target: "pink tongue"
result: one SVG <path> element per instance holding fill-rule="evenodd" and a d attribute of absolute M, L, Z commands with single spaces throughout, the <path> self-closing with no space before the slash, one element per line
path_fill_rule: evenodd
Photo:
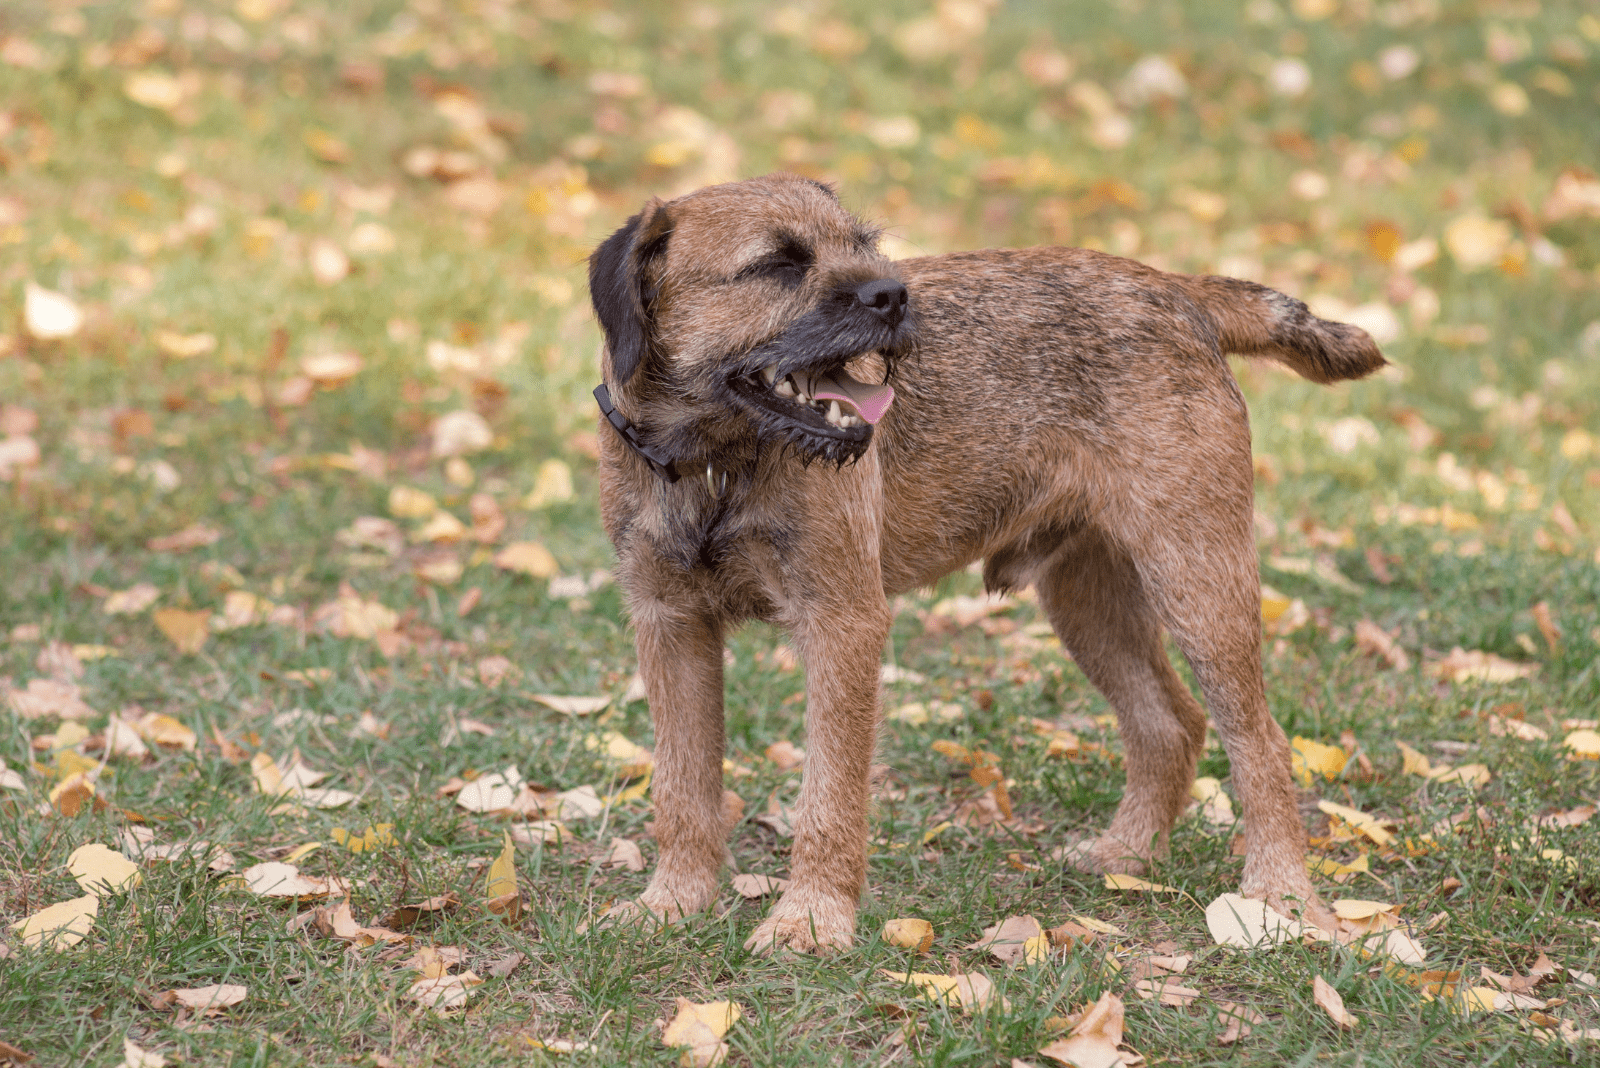
<path fill-rule="evenodd" d="M 821 400 L 837 400 L 852 407 L 868 424 L 876 424 L 892 404 L 895 395 L 892 386 L 862 383 L 854 379 L 842 370 L 829 377 L 819 377 L 812 380 L 812 397 Z"/>

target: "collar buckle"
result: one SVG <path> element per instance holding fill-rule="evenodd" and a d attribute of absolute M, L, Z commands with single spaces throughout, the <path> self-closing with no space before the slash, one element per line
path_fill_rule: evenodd
<path fill-rule="evenodd" d="M 636 427 L 614 407 L 607 385 L 601 384 L 595 388 L 593 392 L 602 414 L 617 432 L 629 449 L 645 461 L 656 475 L 669 484 L 677 482 L 680 477 L 673 460 L 667 456 L 658 448 L 643 444 Z"/>

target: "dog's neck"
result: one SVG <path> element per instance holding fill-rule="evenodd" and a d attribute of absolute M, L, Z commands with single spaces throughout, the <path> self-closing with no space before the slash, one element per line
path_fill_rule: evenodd
<path fill-rule="evenodd" d="M 613 404 L 607 386 L 602 383 L 595 388 L 593 392 L 602 413 L 630 450 L 646 461 L 652 471 L 666 483 L 676 483 L 680 477 L 675 460 L 658 447 L 644 444 L 636 428 Z M 708 481 L 711 470 L 708 465 Z M 726 477 L 724 473 L 723 480 L 725 485 Z"/>

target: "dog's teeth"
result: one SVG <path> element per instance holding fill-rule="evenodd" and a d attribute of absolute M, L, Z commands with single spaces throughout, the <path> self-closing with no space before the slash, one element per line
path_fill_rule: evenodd
<path fill-rule="evenodd" d="M 796 396 L 797 392 L 791 378 L 787 377 L 773 387 L 776 395 L 787 398 Z"/>
<path fill-rule="evenodd" d="M 764 381 L 770 388 L 776 380 L 776 365 L 768 365 L 762 369 L 761 374 Z"/>
<path fill-rule="evenodd" d="M 831 400 L 825 418 L 828 423 L 835 426 L 841 426 L 842 412 L 839 404 L 837 400 Z"/>

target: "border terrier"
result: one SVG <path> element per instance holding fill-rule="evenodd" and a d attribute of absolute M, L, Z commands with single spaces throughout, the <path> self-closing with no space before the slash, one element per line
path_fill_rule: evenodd
<path fill-rule="evenodd" d="M 729 851 L 723 809 L 724 635 L 751 617 L 784 627 L 805 665 L 805 748 L 788 887 L 746 943 L 752 951 L 825 951 L 850 945 L 867 868 L 869 774 L 880 717 L 880 662 L 892 619 L 888 600 L 981 559 L 987 590 L 1033 588 L 1063 647 L 1114 708 L 1125 750 L 1127 787 L 1108 829 L 1071 855 L 1081 869 L 1136 874 L 1165 850 L 1204 745 L 1208 717 L 1166 656 L 1164 630 L 1190 662 L 1228 757 L 1246 828 L 1242 893 L 1331 930 L 1333 921 L 1311 887 L 1286 735 L 1270 715 L 1264 693 L 1250 423 L 1225 353 L 1273 359 L 1320 384 L 1368 375 L 1386 362 L 1364 330 L 1314 317 L 1300 301 L 1246 280 L 1168 273 L 1097 251 L 1061 247 L 963 252 L 890 262 L 878 249 L 878 232 L 845 210 L 827 185 L 780 173 L 651 202 L 590 256 L 591 301 L 604 334 L 600 502 L 633 626 L 656 738 L 653 796 L 659 862 L 642 897 L 615 907 L 607 920 L 674 919 L 712 904 Z"/>

